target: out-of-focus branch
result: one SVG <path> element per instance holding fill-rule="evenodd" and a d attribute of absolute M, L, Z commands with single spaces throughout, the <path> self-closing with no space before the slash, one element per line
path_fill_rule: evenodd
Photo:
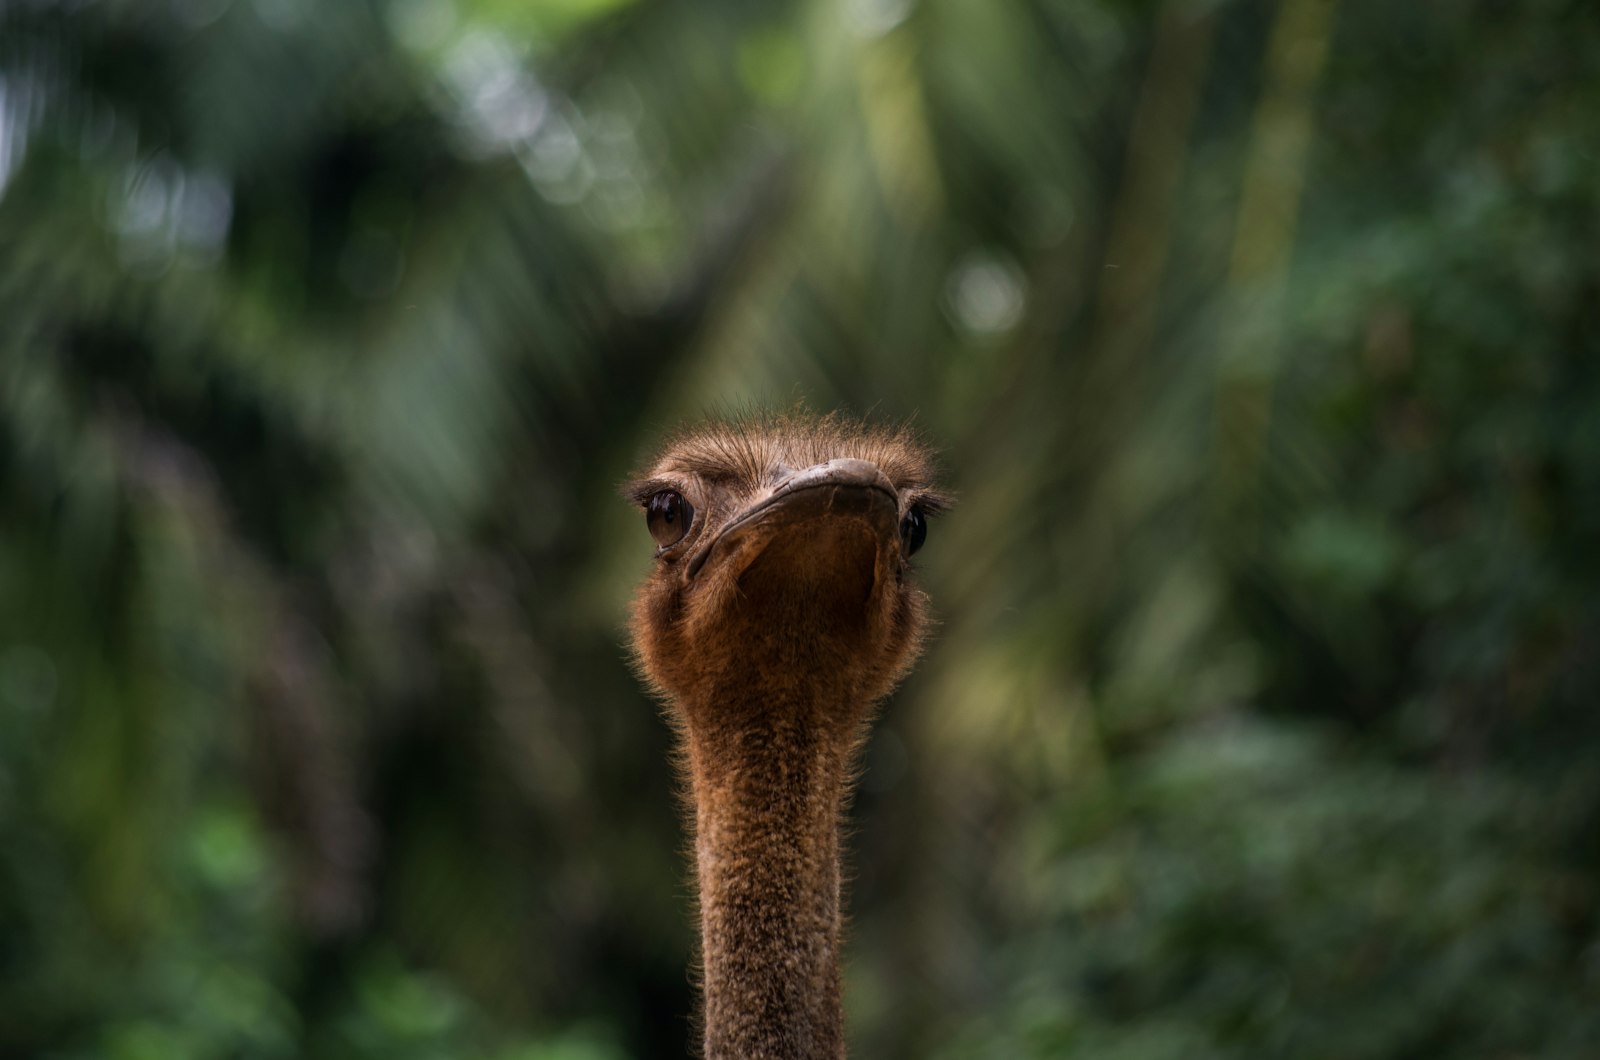
<path fill-rule="evenodd" d="M 1265 86 L 1258 104 L 1235 231 L 1228 283 L 1236 308 L 1222 337 L 1216 407 L 1216 482 L 1218 507 L 1225 510 L 1250 501 L 1268 435 L 1273 385 L 1278 372 L 1284 325 L 1282 306 L 1310 150 L 1315 94 L 1324 71 L 1338 0 L 1285 0 L 1278 13 L 1268 46 Z"/>

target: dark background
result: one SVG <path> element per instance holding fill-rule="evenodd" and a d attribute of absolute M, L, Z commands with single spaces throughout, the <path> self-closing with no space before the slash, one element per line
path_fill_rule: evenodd
<path fill-rule="evenodd" d="M 942 624 L 917 673 L 883 711 L 853 813 L 847 1004 L 855 1055 L 878 1058 L 1600 1057 L 1600 15 L 1584 1 L 695 0 L 0 0 L 0 1054 L 8 1057 L 608 1060 L 683 1056 L 690 1033 L 692 924 L 668 729 L 630 674 L 620 624 L 652 544 L 614 487 L 668 429 L 710 410 L 805 403 L 915 422 L 941 449 L 959 504 L 918 557 Z"/>

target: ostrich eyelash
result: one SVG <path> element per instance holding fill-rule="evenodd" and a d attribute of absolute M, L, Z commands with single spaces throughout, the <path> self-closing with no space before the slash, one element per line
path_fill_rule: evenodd
<path fill-rule="evenodd" d="M 645 507 L 653 496 L 664 491 L 684 492 L 680 484 L 665 479 L 655 478 L 645 478 L 624 483 L 620 490 L 623 497 L 639 507 Z"/>

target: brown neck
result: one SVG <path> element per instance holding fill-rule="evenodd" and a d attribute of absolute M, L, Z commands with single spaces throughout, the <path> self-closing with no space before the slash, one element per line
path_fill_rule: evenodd
<path fill-rule="evenodd" d="M 836 1060 L 844 1055 L 838 957 L 841 936 L 839 824 L 857 723 L 848 720 L 860 709 L 798 688 L 761 698 L 747 686 L 693 713 L 709 723 L 689 726 L 688 743 L 696 817 L 696 848 L 704 961 L 705 1057 L 709 1060 Z"/>

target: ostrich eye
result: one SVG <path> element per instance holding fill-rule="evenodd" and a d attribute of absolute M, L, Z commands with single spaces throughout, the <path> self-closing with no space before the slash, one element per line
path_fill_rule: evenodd
<path fill-rule="evenodd" d="M 668 490 L 656 493 L 648 501 L 646 506 L 647 528 L 658 546 L 666 548 L 682 540 L 687 532 L 693 518 L 694 510 L 678 492 Z"/>
<path fill-rule="evenodd" d="M 908 556 L 918 551 L 925 541 L 927 533 L 927 522 L 921 510 L 913 506 L 908 511 L 900 526 L 901 537 Z"/>

